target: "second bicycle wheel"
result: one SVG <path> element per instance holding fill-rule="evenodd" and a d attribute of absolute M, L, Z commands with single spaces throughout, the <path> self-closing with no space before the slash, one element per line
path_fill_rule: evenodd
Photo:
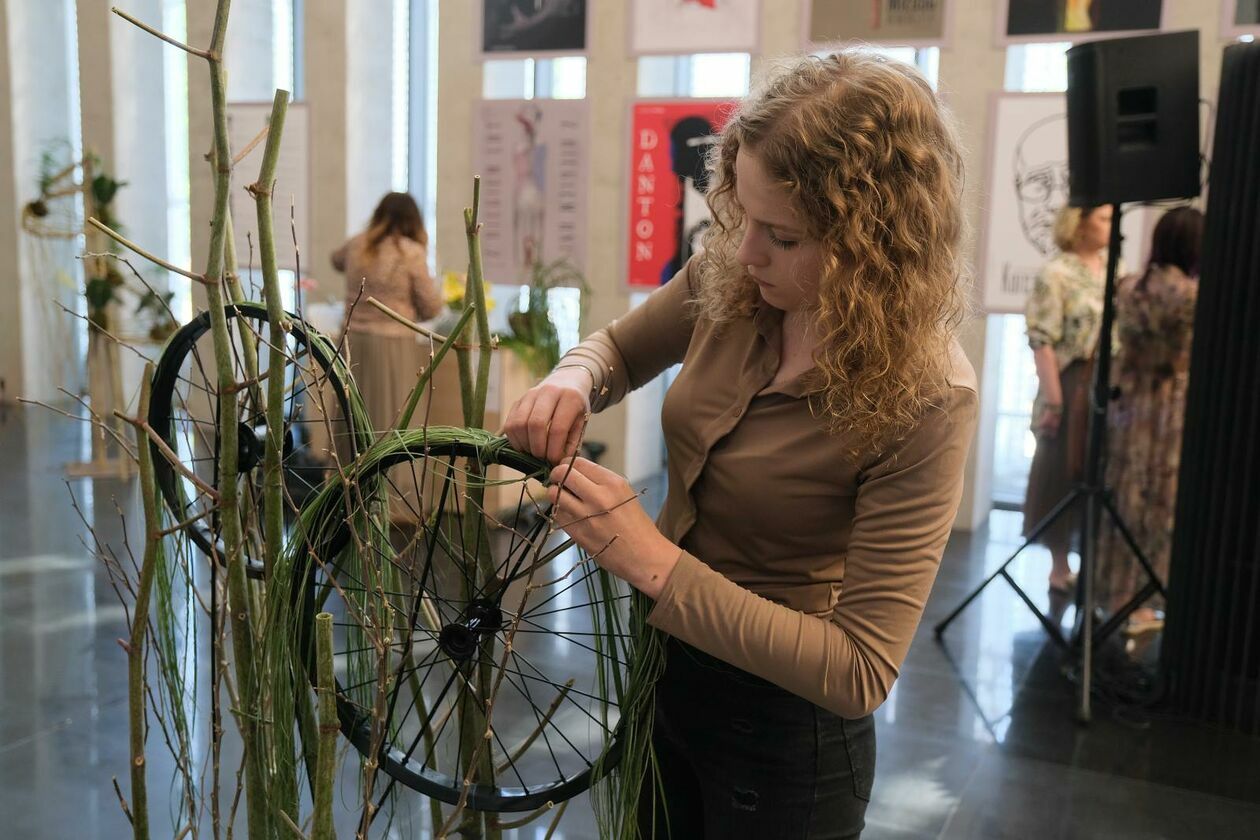
<path fill-rule="evenodd" d="M 468 778 L 466 806 L 481 811 L 520 812 L 563 801 L 585 790 L 618 762 L 621 713 L 641 689 L 631 668 L 635 650 L 630 621 L 632 591 L 557 533 L 546 511 L 538 511 L 525 483 L 546 474 L 545 464 L 507 448 L 505 440 L 478 430 L 431 427 L 388 436 L 365 454 L 343 482 L 330 482 L 301 514 L 305 547 L 294 550 L 297 642 L 314 681 L 313 624 L 319 611 L 333 614 L 337 701 L 342 731 L 362 755 L 377 754 L 381 770 L 396 782 L 447 803 L 459 802 Z M 420 525 L 409 532 L 375 524 L 372 517 L 356 514 L 355 489 L 391 479 L 403 469 L 420 488 L 425 509 L 414 513 Z M 517 516 L 511 521 L 532 523 L 519 530 L 465 508 L 472 464 L 487 470 L 496 465 L 494 482 L 519 482 L 518 512 L 541 512 L 541 516 Z"/>
<path fill-rule="evenodd" d="M 262 464 L 266 437 L 265 396 L 269 353 L 285 354 L 285 393 L 282 465 L 286 497 L 286 520 L 291 519 L 339 461 L 344 466 L 375 439 L 350 377 L 332 344 L 298 318 L 290 314 L 291 327 L 282 346 L 270 343 L 266 308 L 262 303 L 238 302 L 225 306 L 231 340 L 234 378 L 238 383 L 237 404 L 238 451 L 241 513 L 247 523 L 261 516 Z M 198 476 L 205 488 L 219 489 L 218 462 L 221 421 L 218 400 L 218 383 L 209 312 L 202 312 L 169 338 L 155 371 L 148 422 L 187 471 Z M 182 473 L 154 446 L 155 481 L 174 519 L 200 551 L 224 558 L 214 497 Z M 256 538 L 243 546 L 247 570 L 253 578 L 263 575 L 261 546 L 255 543 L 261 527 L 243 529 Z"/>

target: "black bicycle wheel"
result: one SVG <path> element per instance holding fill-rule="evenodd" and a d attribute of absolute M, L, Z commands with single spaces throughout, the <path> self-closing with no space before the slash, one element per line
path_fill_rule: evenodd
<path fill-rule="evenodd" d="M 330 343 L 297 317 L 289 315 L 292 326 L 279 350 L 286 355 L 283 470 L 289 522 L 337 463 L 346 464 L 373 442 L 367 417 L 353 410 L 353 381 Z M 197 475 L 208 486 L 218 491 L 219 418 L 217 377 L 209 313 L 203 312 L 180 329 L 168 340 L 154 373 L 148 422 L 186 469 Z M 260 518 L 262 470 L 266 428 L 264 401 L 269 354 L 272 350 L 265 305 L 241 301 L 225 306 L 233 347 L 234 380 L 245 385 L 238 390 L 237 411 L 241 514 L 247 524 L 243 550 L 249 575 L 259 578 L 263 573 L 260 527 L 247 527 Z M 155 481 L 173 517 L 198 549 L 224 559 L 217 512 L 211 496 L 178 471 L 153 443 Z"/>
<path fill-rule="evenodd" d="M 546 476 L 545 464 L 507 448 L 504 440 L 478 430 L 429 427 L 384 439 L 365 454 L 345 482 L 330 482 L 302 513 L 303 544 L 294 564 L 298 643 L 313 683 L 316 675 L 312 637 L 317 612 L 333 614 L 337 703 L 342 732 L 362 755 L 376 753 L 380 769 L 391 778 L 380 800 L 396 782 L 449 804 L 457 803 L 469 778 L 466 807 L 479 811 L 520 812 L 572 798 L 613 768 L 619 759 L 620 714 L 637 690 L 629 667 L 635 648 L 630 629 L 631 590 L 557 533 L 549 515 L 526 492 L 526 477 Z M 419 488 L 424 510 L 413 511 L 418 525 L 409 535 L 374 524 L 371 517 L 346 514 L 358 507 L 349 495 L 403 473 Z M 463 508 L 470 464 L 478 464 L 494 484 L 520 482 L 517 509 L 522 531 L 505 524 L 487 528 L 484 515 L 467 519 Z"/>

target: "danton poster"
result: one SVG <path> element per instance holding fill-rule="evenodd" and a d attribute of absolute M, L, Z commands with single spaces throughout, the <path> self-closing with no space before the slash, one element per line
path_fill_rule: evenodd
<path fill-rule="evenodd" d="M 710 219 L 704 196 L 707 186 L 705 159 L 736 102 L 732 100 L 682 100 L 670 102 L 637 102 L 633 109 L 630 183 L 628 281 L 632 287 L 656 287 L 670 280 L 697 248 Z"/>

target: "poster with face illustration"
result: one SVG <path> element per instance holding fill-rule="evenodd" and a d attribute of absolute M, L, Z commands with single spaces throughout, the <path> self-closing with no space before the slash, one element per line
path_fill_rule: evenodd
<path fill-rule="evenodd" d="M 1053 237 L 1054 219 L 1069 198 L 1066 99 L 1062 93 L 1044 94 L 999 93 L 991 100 L 986 193 L 979 281 L 982 288 L 982 307 L 989 313 L 1023 313 L 1025 299 L 1042 267 L 1059 252 Z M 1126 210 L 1121 227 L 1125 240 L 1122 256 L 1123 264 L 1132 269 L 1141 264 L 1147 245 L 1151 215 L 1147 210 Z"/>
<path fill-rule="evenodd" d="M 633 0 L 629 5 L 629 50 L 632 55 L 716 52 L 757 52 L 759 45 L 759 26 L 762 0 Z"/>
<path fill-rule="evenodd" d="M 706 158 L 737 101 L 699 99 L 668 102 L 638 102 L 633 106 L 629 212 L 628 283 L 637 287 L 656 287 L 668 281 L 699 247 L 711 217 L 704 197 L 707 190 L 708 174 L 705 167 Z"/>
<path fill-rule="evenodd" d="M 474 171 L 482 177 L 481 219 L 484 224 L 482 238 L 484 274 L 489 283 L 529 283 L 533 263 L 568 259 L 578 270 L 584 270 L 587 210 L 588 110 L 586 100 L 490 100 L 479 102 L 475 130 Z"/>

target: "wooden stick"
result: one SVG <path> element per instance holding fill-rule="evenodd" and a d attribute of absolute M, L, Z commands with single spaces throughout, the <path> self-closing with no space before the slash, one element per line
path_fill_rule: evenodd
<path fill-rule="evenodd" d="M 256 136 L 252 139 L 233 157 L 232 164 L 233 168 L 238 164 L 263 140 L 268 137 L 271 128 L 271 124 L 267 123 Z"/>
<path fill-rule="evenodd" d="M 132 819 L 134 840 L 147 840 L 149 833 L 147 798 L 145 744 L 145 647 L 151 590 L 158 560 L 158 550 L 163 538 L 159 534 L 161 523 L 151 450 L 144 439 L 147 433 L 137 426 L 137 444 L 145 528 L 145 543 L 132 619 L 128 651 L 128 697 Z M 151 397 L 151 383 L 155 368 L 151 362 L 145 368 L 141 389 L 139 411 L 141 416 L 147 416 Z"/>
<path fill-rule="evenodd" d="M 160 258 L 119 234 L 95 218 L 89 218 L 88 223 L 121 245 L 162 268 L 190 279 L 208 285 L 217 283 L 217 279 L 213 281 L 209 280 L 205 275 L 199 275 L 194 272 L 181 268 Z"/>
<path fill-rule="evenodd" d="M 141 21 L 116 7 L 111 7 L 111 12 L 157 38 L 167 43 L 191 54 L 208 60 L 212 58 L 211 53 L 205 50 L 198 49 L 175 39 Z"/>
<path fill-rule="evenodd" d="M 447 337 L 426 328 L 412 321 L 372 296 L 365 301 L 398 323 L 417 333 L 428 337 L 440 343 L 447 341 Z M 458 331 L 453 331 L 453 334 L 458 335 Z"/>
<path fill-rule="evenodd" d="M 323 612 L 315 616 L 319 737 L 313 798 L 314 816 L 312 840 L 334 840 L 332 805 L 339 723 L 337 714 L 333 660 L 333 615 Z"/>
<path fill-rule="evenodd" d="M 155 430 L 146 421 L 136 418 L 129 417 L 115 409 L 114 415 L 125 422 L 142 431 L 178 472 L 193 483 L 203 492 L 217 502 L 221 499 L 219 493 L 184 464 Z"/>

